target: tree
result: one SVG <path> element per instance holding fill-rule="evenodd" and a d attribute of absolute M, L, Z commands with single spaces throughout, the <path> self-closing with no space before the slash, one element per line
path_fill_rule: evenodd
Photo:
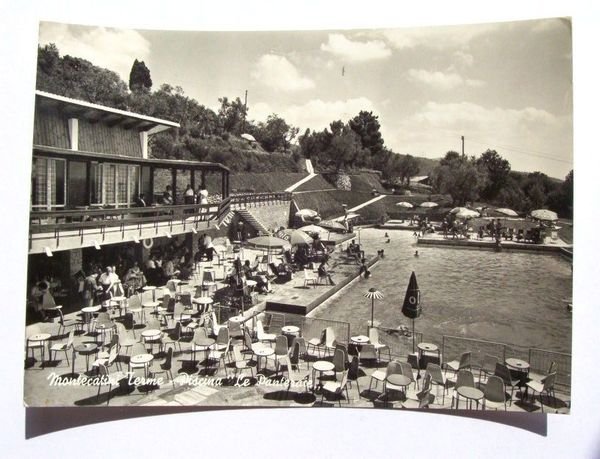
<path fill-rule="evenodd" d="M 380 125 L 377 117 L 372 112 L 360 111 L 359 114 L 347 122 L 349 126 L 359 137 L 361 142 L 362 148 L 369 150 L 371 156 L 376 156 L 382 152 L 384 147 L 384 142 L 380 130 Z"/>
<path fill-rule="evenodd" d="M 222 128 L 226 132 L 241 135 L 242 127 L 247 114 L 247 108 L 238 96 L 235 100 L 229 101 L 227 97 L 222 97 L 217 100 L 222 104 L 218 111 L 218 115 Z"/>
<path fill-rule="evenodd" d="M 472 202 L 479 198 L 480 192 L 487 184 L 487 175 L 481 166 L 478 166 L 474 158 L 463 158 L 455 152 L 451 151 L 440 161 L 440 165 L 433 170 L 431 176 L 431 181 L 434 191 L 441 193 L 449 193 L 453 200 L 453 205 L 466 205 L 467 202 Z"/>
<path fill-rule="evenodd" d="M 67 55 L 61 58 L 58 50 L 54 44 L 50 44 L 43 47 L 38 47 L 38 58 L 36 88 L 41 90 L 68 97 L 108 106 L 121 109 L 126 109 L 128 96 L 126 85 L 115 72 L 95 66 L 90 62 L 81 58 L 73 57 Z"/>
<path fill-rule="evenodd" d="M 149 70 L 143 61 L 139 61 L 135 59 L 130 72 L 129 81 L 129 89 L 134 92 L 142 91 L 149 92 L 152 86 L 152 81 Z"/>
<path fill-rule="evenodd" d="M 573 170 L 571 170 L 557 189 L 550 193 L 547 202 L 549 208 L 557 212 L 561 216 L 568 218 L 572 218 L 573 212 Z"/>
<path fill-rule="evenodd" d="M 298 133 L 299 129 L 287 124 L 284 119 L 275 114 L 271 114 L 265 123 L 259 123 L 257 127 L 255 136 L 257 140 L 266 151 L 273 152 L 279 150 L 287 151 L 290 145 L 291 141 L 295 138 Z"/>
<path fill-rule="evenodd" d="M 507 160 L 502 158 L 496 151 L 487 149 L 477 160 L 477 164 L 485 169 L 488 175 L 488 184 L 481 192 L 481 198 L 485 200 L 495 200 L 500 192 L 507 183 L 509 175 L 511 169 L 510 164 Z"/>
<path fill-rule="evenodd" d="M 407 186 L 410 186 L 410 177 L 414 176 L 418 174 L 420 169 L 418 160 L 410 155 L 405 155 L 400 162 L 399 166 L 400 168 L 400 177 L 403 182 L 406 181 Z"/>
<path fill-rule="evenodd" d="M 335 165 L 335 169 L 339 171 L 347 167 L 352 167 L 357 159 L 361 154 L 363 149 L 359 137 L 350 129 L 346 126 L 337 134 L 333 136 L 329 147 L 327 151 L 327 155 L 331 163 Z"/>

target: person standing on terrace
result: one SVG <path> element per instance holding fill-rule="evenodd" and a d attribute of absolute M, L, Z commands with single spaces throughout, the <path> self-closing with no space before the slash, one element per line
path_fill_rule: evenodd
<path fill-rule="evenodd" d="M 106 266 L 105 270 L 100 276 L 98 280 L 99 287 L 102 289 L 101 300 L 104 301 L 108 300 L 110 297 L 110 291 L 112 287 L 115 283 L 119 281 L 119 277 L 115 274 L 112 266 Z"/>
<path fill-rule="evenodd" d="M 197 204 L 205 205 L 208 204 L 208 192 L 205 187 L 200 187 L 197 193 L 196 200 Z"/>
<path fill-rule="evenodd" d="M 165 191 L 162 196 L 162 200 L 164 205 L 173 205 L 174 203 L 174 198 L 172 194 L 172 187 L 169 185 L 167 185 Z"/>
<path fill-rule="evenodd" d="M 142 193 L 140 193 L 135 202 L 136 207 L 147 207 L 147 203 L 146 203 L 144 194 Z"/>
<path fill-rule="evenodd" d="M 195 202 L 195 194 L 193 189 L 191 185 L 189 184 L 188 184 L 184 193 L 184 200 L 185 204 L 194 204 Z"/>

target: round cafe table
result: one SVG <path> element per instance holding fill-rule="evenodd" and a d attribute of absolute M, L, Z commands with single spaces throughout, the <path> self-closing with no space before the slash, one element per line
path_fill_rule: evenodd
<path fill-rule="evenodd" d="M 513 376 L 520 380 L 519 385 L 521 386 L 526 383 L 530 368 L 530 364 L 523 360 L 516 358 L 508 358 L 504 361 L 511 372 Z"/>
<path fill-rule="evenodd" d="M 118 307 L 120 317 L 122 314 L 122 309 L 125 309 L 125 313 L 127 312 L 126 307 L 126 303 L 127 297 L 123 296 L 115 296 L 110 299 L 110 304 L 116 303 Z"/>
<path fill-rule="evenodd" d="M 332 371 L 334 370 L 335 366 L 332 362 L 320 360 L 313 363 L 313 390 L 315 389 L 314 385 L 315 377 L 314 377 L 316 372 L 320 372 L 318 377 L 319 381 L 318 388 L 322 387 L 321 379 L 323 372 Z"/>
<path fill-rule="evenodd" d="M 479 405 L 480 400 L 484 398 L 484 393 L 480 390 L 476 388 L 468 386 L 461 386 L 457 388 L 457 393 L 456 410 L 459 406 L 459 397 L 461 396 L 465 398 L 468 405 L 469 409 L 472 409 L 472 402 L 476 400 L 476 410 Z"/>
<path fill-rule="evenodd" d="M 27 338 L 28 342 L 30 341 L 33 342 L 40 343 L 41 349 L 41 361 L 42 365 L 43 365 L 45 357 L 45 342 L 50 339 L 51 335 L 52 334 L 46 333 L 40 333 L 38 334 L 32 335 Z"/>
<path fill-rule="evenodd" d="M 369 338 L 367 336 L 361 335 L 357 335 L 359 336 L 354 336 L 350 338 L 351 342 L 355 344 L 360 345 L 365 344 L 369 342 Z"/>
<path fill-rule="evenodd" d="M 98 350 L 98 345 L 95 343 L 83 343 L 73 347 L 72 368 L 72 373 L 75 374 L 74 370 L 75 366 L 75 358 L 77 353 L 82 354 L 80 355 L 85 355 L 86 359 L 86 374 L 89 370 L 89 356 L 94 353 Z"/>
<path fill-rule="evenodd" d="M 146 379 L 148 376 L 149 365 L 155 357 L 151 354 L 139 354 L 132 356 L 130 359 L 130 364 L 139 365 L 143 365 L 144 367 L 144 372 Z"/>
<path fill-rule="evenodd" d="M 215 301 L 210 297 L 197 297 L 192 299 L 192 303 L 197 304 L 197 308 L 198 312 L 200 310 L 200 306 L 206 306 L 211 304 Z"/>
<path fill-rule="evenodd" d="M 284 334 L 295 335 L 300 331 L 299 327 L 293 325 L 289 325 L 281 328 L 281 329 Z"/>
<path fill-rule="evenodd" d="M 270 347 L 265 346 L 263 347 L 256 347 L 253 349 L 253 353 L 257 356 L 257 373 L 260 372 L 260 363 L 262 358 L 264 357 L 265 359 L 265 369 L 267 365 L 267 360 L 268 356 L 273 355 L 275 351 L 274 350 L 274 349 Z"/>
<path fill-rule="evenodd" d="M 153 345 L 158 344 L 160 349 L 160 339 L 162 336 L 162 331 L 155 329 L 150 329 L 148 330 L 144 330 L 141 334 L 146 344 L 150 344 L 151 348 L 150 350 L 153 354 Z"/>
<path fill-rule="evenodd" d="M 95 327 L 96 330 L 99 330 L 101 338 L 101 342 L 100 347 L 104 347 L 106 339 L 106 333 L 115 329 L 116 325 L 112 322 L 102 322 L 96 324 Z"/>

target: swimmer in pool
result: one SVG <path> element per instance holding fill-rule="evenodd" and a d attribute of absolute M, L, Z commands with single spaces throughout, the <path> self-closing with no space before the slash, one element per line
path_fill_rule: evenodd
<path fill-rule="evenodd" d="M 386 241 L 386 243 L 390 243 L 391 241 L 391 240 L 389 237 Z"/>
<path fill-rule="evenodd" d="M 387 232 L 386 232 L 384 236 L 385 238 L 389 238 L 389 236 Z"/>
<path fill-rule="evenodd" d="M 419 252 L 417 251 L 419 250 L 415 251 L 414 257 L 419 257 Z"/>

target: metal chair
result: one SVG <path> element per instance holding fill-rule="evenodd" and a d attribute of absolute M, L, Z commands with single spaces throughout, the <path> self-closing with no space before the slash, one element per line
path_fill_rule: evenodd
<path fill-rule="evenodd" d="M 542 394 L 546 393 L 548 397 L 552 397 L 555 401 L 554 385 L 557 373 L 554 372 L 547 375 L 541 382 L 535 381 L 530 381 L 526 383 L 526 388 L 532 390 L 534 399 L 535 399 L 535 393 L 540 393 L 540 399 L 541 411 L 544 412 L 544 406 L 542 398 Z"/>
<path fill-rule="evenodd" d="M 507 411 L 506 398 L 506 391 L 504 382 L 499 376 L 490 375 L 485 386 L 483 403 L 483 407 L 484 411 L 487 407 L 498 409 L 499 406 L 504 405 L 504 410 Z"/>
<path fill-rule="evenodd" d="M 482 375 L 486 375 L 486 377 L 494 374 L 496 365 L 499 361 L 498 357 L 491 355 L 487 354 L 484 356 L 484 360 L 479 372 L 479 381 L 482 382 Z"/>

